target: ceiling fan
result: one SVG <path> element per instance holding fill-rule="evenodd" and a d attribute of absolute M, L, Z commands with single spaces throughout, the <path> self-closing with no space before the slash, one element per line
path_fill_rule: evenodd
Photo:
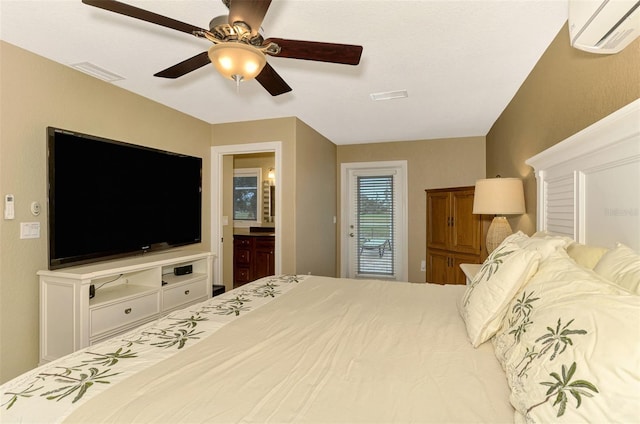
<path fill-rule="evenodd" d="M 278 57 L 354 65 L 358 64 L 363 50 L 362 46 L 275 38 L 265 38 L 258 32 L 272 0 L 222 0 L 230 14 L 213 18 L 210 22 L 208 30 L 167 17 L 114 0 L 81 0 L 85 4 L 190 34 L 200 38 L 205 38 L 213 43 L 209 50 L 196 55 L 157 73 L 153 76 L 175 79 L 211 63 L 216 67 L 221 74 L 237 82 L 255 78 L 273 97 L 293 90 L 266 61 L 266 55 Z"/>

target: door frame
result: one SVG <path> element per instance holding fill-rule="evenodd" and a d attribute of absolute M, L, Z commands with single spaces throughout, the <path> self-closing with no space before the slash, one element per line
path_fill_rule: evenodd
<path fill-rule="evenodd" d="M 402 185 L 400 194 L 401 210 L 398 217 L 400 221 L 398 225 L 398 234 L 403 243 L 396 245 L 397 252 L 400 254 L 399 269 L 397 271 L 397 281 L 408 281 L 408 193 L 407 160 L 393 161 L 351 162 L 341 164 L 341 201 L 340 212 L 341 216 L 340 235 L 340 276 L 345 279 L 348 275 L 349 261 L 349 172 L 356 170 L 360 170 L 371 169 L 369 170 L 396 168 L 398 169 L 398 175 L 402 181 Z"/>
<path fill-rule="evenodd" d="M 223 283 L 222 278 L 223 250 L 222 230 L 223 202 L 223 156 L 254 153 L 273 152 L 275 156 L 275 178 L 274 183 L 276 187 L 281 186 L 282 166 L 282 142 L 278 141 L 272 142 L 264 142 L 230 145 L 212 146 L 211 151 L 211 250 L 216 257 L 213 268 L 213 281 L 217 284 Z M 280 274 L 282 261 L 281 248 L 281 214 L 277 213 L 275 217 L 275 275 Z M 281 211 L 282 190 L 276 189 L 275 209 Z"/>

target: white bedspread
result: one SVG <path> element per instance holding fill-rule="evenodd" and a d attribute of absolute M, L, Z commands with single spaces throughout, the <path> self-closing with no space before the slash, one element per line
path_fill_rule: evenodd
<path fill-rule="evenodd" d="M 80 405 L 64 422 L 93 423 L 124 423 L 307 422 L 382 423 L 399 422 L 513 422 L 513 410 L 509 403 L 509 391 L 503 371 L 495 358 L 491 344 L 484 344 L 475 350 L 469 343 L 463 322 L 457 313 L 456 302 L 463 292 L 463 287 L 311 277 L 266 305 L 229 323 L 196 344 L 122 381 Z"/>

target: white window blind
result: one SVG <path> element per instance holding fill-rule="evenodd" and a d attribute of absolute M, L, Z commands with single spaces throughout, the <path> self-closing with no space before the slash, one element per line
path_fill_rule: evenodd
<path fill-rule="evenodd" d="M 395 272 L 396 212 L 396 199 L 394 183 L 394 175 L 362 175 L 354 178 L 355 186 L 352 191 L 357 195 L 354 221 L 356 225 L 354 234 L 357 238 L 357 243 L 354 244 L 357 250 L 354 255 L 357 260 L 357 274 L 388 277 L 395 277 Z"/>

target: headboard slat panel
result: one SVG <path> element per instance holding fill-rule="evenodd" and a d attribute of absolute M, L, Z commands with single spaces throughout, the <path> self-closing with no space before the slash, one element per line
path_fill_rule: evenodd
<path fill-rule="evenodd" d="M 569 174 L 571 175 L 546 181 L 546 195 L 544 200 L 546 221 L 546 231 L 560 234 L 575 238 L 575 195 L 573 174 Z"/>
<path fill-rule="evenodd" d="M 624 243 L 636 250 L 640 250 L 640 98 L 592 125 L 526 161 L 535 171 L 538 187 L 537 229 L 570 236 L 579 242 L 611 248 L 618 242 Z"/>

